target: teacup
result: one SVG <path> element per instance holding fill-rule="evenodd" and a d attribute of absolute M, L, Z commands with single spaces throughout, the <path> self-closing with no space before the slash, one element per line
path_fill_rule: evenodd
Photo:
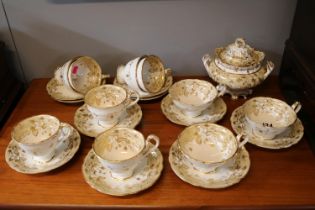
<path fill-rule="evenodd" d="M 96 138 L 92 147 L 94 152 L 100 161 L 104 166 L 110 170 L 112 177 L 120 179 L 126 179 L 132 176 L 137 167 L 138 166 L 145 161 L 145 157 L 153 151 L 157 149 L 159 145 L 159 138 L 152 134 L 145 139 L 143 135 L 138 131 L 128 128 L 114 128 L 109 130 L 102 133 Z M 153 147 L 149 146 L 149 142 L 154 141 Z"/>
<path fill-rule="evenodd" d="M 86 56 L 80 56 L 76 58 L 75 58 L 71 64 L 70 64 L 67 76 L 67 78 L 71 87 L 76 91 L 83 94 L 87 93 L 89 90 L 100 85 L 101 85 L 102 79 L 109 77 L 109 75 L 102 75 L 102 71 L 100 66 L 99 65 L 93 58 Z"/>
<path fill-rule="evenodd" d="M 175 106 L 179 108 L 184 114 L 190 117 L 194 117 L 198 116 L 206 109 L 211 106 L 211 105 L 214 100 L 218 95 L 216 88 L 210 83 L 206 81 L 202 80 L 194 79 L 187 79 L 176 82 L 169 88 L 169 93 Z"/>
<path fill-rule="evenodd" d="M 41 114 L 43 115 L 38 115 L 27 118 L 19 122 L 13 129 L 11 135 L 13 140 L 15 140 L 19 145 L 25 152 L 25 153 L 30 155 L 36 160 L 46 162 L 52 159 L 55 154 L 55 150 L 59 143 L 66 139 L 71 135 L 72 131 L 72 127 L 62 125 L 60 121 L 56 117 L 49 115 Z"/>
<path fill-rule="evenodd" d="M 266 97 L 256 97 L 247 101 L 243 106 L 246 123 L 251 130 L 253 134 L 264 139 L 272 139 L 278 135 L 285 132 L 286 130 L 290 129 L 291 125 L 296 121 L 297 117 L 296 113 L 301 109 L 301 103 L 297 102 L 290 106 L 283 101 L 274 98 Z"/>
<path fill-rule="evenodd" d="M 238 135 L 236 138 L 230 130 L 222 126 L 216 124 L 210 123 L 200 123 L 188 127 L 183 130 L 178 137 L 178 147 L 183 155 L 183 159 L 185 163 L 191 165 L 196 169 L 204 173 L 208 173 L 227 163 L 227 161 L 234 161 L 234 158 L 237 153 L 238 149 L 242 147 L 248 140 L 248 138 L 243 138 L 243 135 Z"/>
<path fill-rule="evenodd" d="M 165 83 L 166 74 L 169 74 L 170 69 L 166 70 L 165 69 L 163 64 L 159 57 L 153 55 L 149 55 L 144 57 L 140 60 L 136 70 L 136 74 L 138 85 L 142 91 L 151 93 L 155 93 L 160 91 Z"/>
<path fill-rule="evenodd" d="M 166 80 L 166 76 L 171 73 L 171 69 L 164 69 L 163 63 L 157 56 L 151 55 L 143 55 L 145 56 L 138 57 L 130 61 L 124 66 L 122 65 L 118 67 L 117 72 L 117 81 L 120 83 L 127 83 L 128 87 L 140 94 L 142 96 L 148 95 L 152 93 L 156 93 L 160 91 L 164 85 Z"/>
<path fill-rule="evenodd" d="M 125 112 L 125 110 L 134 105 L 139 101 L 139 96 L 136 92 L 132 91 L 128 91 L 121 87 L 113 85 L 108 84 L 106 85 L 99 86 L 90 90 L 85 96 L 84 100 L 87 105 L 87 109 L 90 111 L 94 118 L 98 120 L 99 124 L 105 126 L 112 126 L 116 124 L 119 120 L 120 116 Z"/>

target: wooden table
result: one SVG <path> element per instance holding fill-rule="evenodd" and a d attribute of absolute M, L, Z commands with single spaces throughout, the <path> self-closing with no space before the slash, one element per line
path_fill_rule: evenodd
<path fill-rule="evenodd" d="M 85 156 L 91 148 L 93 139 L 82 135 L 82 143 L 78 152 L 72 160 L 63 166 L 50 172 L 36 175 L 27 175 L 19 173 L 13 170 L 6 164 L 4 156 L 5 150 L 10 140 L 10 133 L 14 125 L 23 118 L 41 113 L 45 113 L 57 116 L 60 120 L 73 124 L 74 111 L 81 105 L 69 105 L 60 103 L 51 99 L 46 92 L 45 86 L 49 79 L 34 79 L 6 124 L 0 133 L 0 208 L 23 208 L 37 209 L 49 208 L 70 208 L 77 209 L 81 207 L 85 208 L 114 207 L 147 208 L 177 208 L 184 207 L 188 208 L 251 209 L 272 209 L 289 208 L 294 209 L 315 208 L 315 158 L 305 138 L 292 148 L 274 151 L 263 149 L 249 144 L 245 145 L 250 154 L 251 166 L 249 173 L 240 183 L 228 188 L 219 190 L 210 190 L 194 187 L 180 180 L 172 171 L 168 162 L 169 148 L 179 133 L 183 130 L 184 126 L 176 125 L 167 120 L 160 110 L 160 100 L 140 103 L 143 113 L 143 118 L 137 129 L 145 135 L 153 133 L 159 136 L 161 140 L 160 149 L 164 158 L 164 169 L 160 178 L 152 187 L 138 194 L 125 197 L 115 197 L 102 194 L 91 188 L 84 180 L 81 171 L 81 166 Z M 255 90 L 254 95 L 267 96 L 282 98 L 278 83 L 277 77 L 270 77 L 259 87 Z M 218 123 L 231 129 L 229 118 L 235 108 L 244 103 L 244 99 L 233 101 L 226 95 L 223 100 L 227 103 L 228 111 L 224 118 Z M 208 80 L 207 76 L 202 78 Z"/>

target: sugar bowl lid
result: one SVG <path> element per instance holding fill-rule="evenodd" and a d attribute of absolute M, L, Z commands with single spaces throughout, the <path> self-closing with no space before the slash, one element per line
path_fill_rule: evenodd
<path fill-rule="evenodd" d="M 238 67 L 250 67 L 259 65 L 262 60 L 263 60 L 265 56 L 264 52 L 256 51 L 251 47 L 247 44 L 246 44 L 244 39 L 242 38 L 237 38 L 234 43 L 231 44 L 224 48 L 217 48 L 216 51 L 217 58 L 223 63 L 231 66 Z"/>

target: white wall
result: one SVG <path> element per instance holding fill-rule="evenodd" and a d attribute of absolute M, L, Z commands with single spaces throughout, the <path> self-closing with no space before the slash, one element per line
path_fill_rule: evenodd
<path fill-rule="evenodd" d="M 268 57 L 279 66 L 285 41 L 288 38 L 296 4 L 296 0 L 209 0 L 84 0 L 28 0 L 2 0 L 6 10 L 20 57 L 23 69 L 28 81 L 35 78 L 52 76 L 54 69 L 69 59 L 78 55 L 88 55 L 94 57 L 100 64 L 105 72 L 114 75 L 117 65 L 143 54 L 155 54 L 161 57 L 165 64 L 173 69 L 176 75 L 207 75 L 200 59 L 204 53 L 213 52 L 214 48 L 233 42 L 236 37 L 244 37 L 250 45 L 266 52 Z M 0 34 L 6 33 L 5 28 L 1 27 Z"/>

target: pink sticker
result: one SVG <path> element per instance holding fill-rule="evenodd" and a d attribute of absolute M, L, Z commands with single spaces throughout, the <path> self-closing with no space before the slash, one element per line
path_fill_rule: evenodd
<path fill-rule="evenodd" d="M 73 74 L 77 74 L 78 70 L 78 66 L 74 66 L 72 70 L 72 72 Z"/>

